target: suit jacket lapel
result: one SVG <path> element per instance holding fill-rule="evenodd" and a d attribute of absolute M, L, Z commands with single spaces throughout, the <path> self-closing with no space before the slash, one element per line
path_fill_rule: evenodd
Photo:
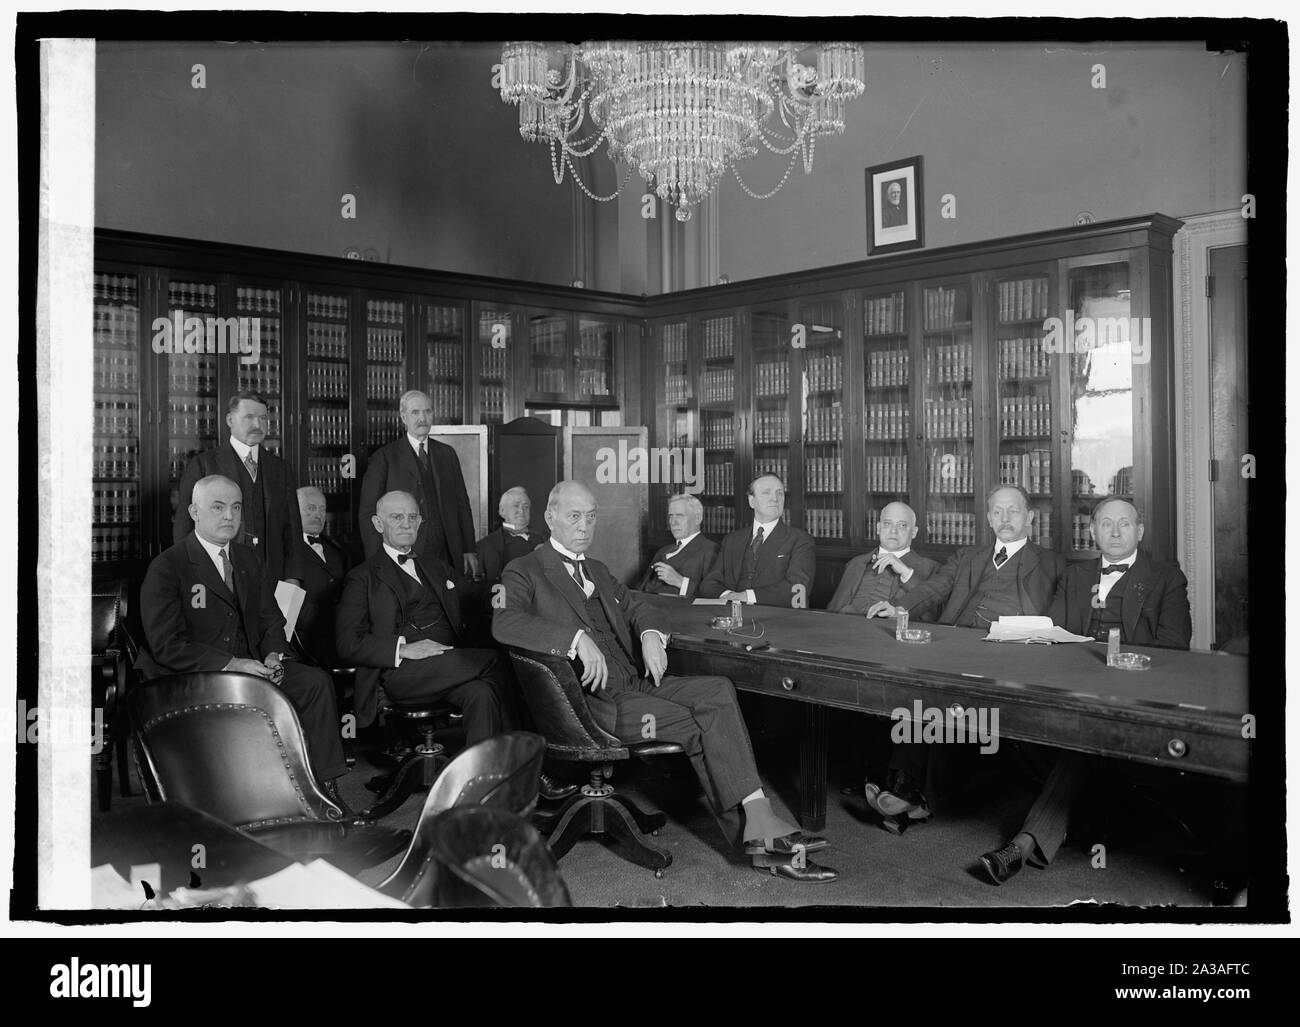
<path fill-rule="evenodd" d="M 755 577 L 759 577 L 762 570 L 766 567 L 776 564 L 781 546 L 790 532 L 784 521 L 778 520 L 769 536 L 765 538 L 758 554 Z"/>
<path fill-rule="evenodd" d="M 209 593 L 215 594 L 230 606 L 238 610 L 235 600 L 208 554 L 193 532 L 185 538 L 187 553 L 191 563 L 197 568 L 196 572 Z M 241 584 L 236 573 L 236 585 Z M 232 567 L 234 562 L 232 557 Z"/>
<path fill-rule="evenodd" d="M 1150 564 L 1139 551 L 1134 563 L 1124 576 L 1129 578 L 1122 600 L 1121 609 L 1121 618 L 1126 634 L 1131 638 L 1135 631 L 1142 608 L 1151 592 L 1152 580 Z"/>
<path fill-rule="evenodd" d="M 588 567 L 588 575 L 596 586 L 596 594 L 608 621 L 615 631 L 621 644 L 635 667 L 639 662 L 631 643 L 631 638 L 623 611 L 613 601 L 613 594 L 617 586 L 611 575 L 604 575 L 609 587 L 606 587 L 606 581 L 596 582 L 596 575 Z"/>
<path fill-rule="evenodd" d="M 446 586 L 446 579 L 440 576 L 423 555 L 417 555 L 416 563 L 421 573 L 435 593 L 443 608 L 446 617 L 458 637 L 460 620 L 458 602 L 453 600 Z"/>
<path fill-rule="evenodd" d="M 547 577 L 583 623 L 589 627 L 593 627 L 584 602 L 573 577 L 569 572 L 562 557 L 551 545 L 547 544 L 539 550 Z"/>

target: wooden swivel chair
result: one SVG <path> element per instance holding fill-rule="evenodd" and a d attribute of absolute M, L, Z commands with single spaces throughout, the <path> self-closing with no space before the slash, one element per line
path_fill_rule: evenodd
<path fill-rule="evenodd" d="M 590 715 L 579 680 L 567 658 L 507 646 L 521 690 L 539 732 L 546 738 L 548 754 L 552 759 L 587 764 L 590 781 L 553 813 L 534 818 L 539 828 L 548 834 L 551 850 L 559 860 L 582 836 L 595 835 L 626 859 L 655 871 L 658 878 L 671 863 L 671 853 L 651 843 L 644 835 L 657 833 L 667 820 L 663 812 L 645 812 L 609 784 L 614 763 L 632 757 L 643 758 L 684 753 L 680 744 L 655 741 L 625 744 L 603 730 Z"/>
<path fill-rule="evenodd" d="M 428 794 L 410 845 L 395 872 L 377 887 L 379 891 L 415 906 L 431 906 L 436 888 L 436 865 L 432 857 L 433 820 L 448 809 L 461 806 L 479 806 L 501 808 L 523 817 L 530 817 L 537 804 L 539 780 L 546 742 L 540 735 L 524 732 L 511 732 L 486 739 L 463 751 L 443 769 Z"/>
<path fill-rule="evenodd" d="M 568 907 L 573 905 L 555 856 L 538 831 L 523 817 L 504 808 L 485 806 L 458 806 L 437 815 L 429 821 L 429 847 L 431 860 L 437 867 L 430 904 L 441 907 Z"/>
<path fill-rule="evenodd" d="M 128 704 L 141 757 L 157 798 L 194 807 L 250 834 L 264 844 L 297 860 L 324 858 L 350 873 L 390 860 L 408 844 L 411 834 L 347 816 L 321 789 L 312 772 L 298 715 L 282 692 L 263 678 L 239 673 L 215 672 L 172 675 L 147 682 L 129 693 Z"/>

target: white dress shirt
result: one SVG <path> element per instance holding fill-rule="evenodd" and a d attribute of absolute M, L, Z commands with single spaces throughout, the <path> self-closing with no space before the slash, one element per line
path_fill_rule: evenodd
<path fill-rule="evenodd" d="M 326 561 L 323 545 L 320 541 L 312 542 L 310 540 L 311 536 L 307 533 L 303 532 L 303 539 L 310 549 L 320 558 L 323 563 Z"/>
<path fill-rule="evenodd" d="M 1103 606 L 1111 589 L 1118 580 L 1123 577 L 1123 573 L 1117 574 L 1113 573 L 1107 574 L 1101 573 L 1097 596 L 1099 601 Z M 1117 561 L 1112 561 L 1103 557 L 1101 563 L 1102 568 L 1110 566 L 1123 566 L 1127 569 L 1132 567 L 1136 559 L 1136 551 L 1127 558 Z"/>
<path fill-rule="evenodd" d="M 993 555 L 995 558 L 1001 549 L 1005 548 L 1008 560 L 1016 555 L 1028 542 L 1028 537 L 1016 541 L 1004 543 L 995 539 L 993 551 Z"/>
<path fill-rule="evenodd" d="M 230 442 L 242 462 L 246 462 L 251 455 L 253 461 L 260 469 L 259 452 L 259 446 L 249 446 L 232 436 L 230 436 Z"/>
<path fill-rule="evenodd" d="M 413 551 L 408 554 L 403 554 L 399 551 L 385 542 L 382 546 L 384 550 L 398 567 L 399 571 L 407 575 L 420 584 L 422 583 L 416 570 L 414 560 L 408 560 L 404 562 L 398 560 L 398 555 L 414 555 Z M 407 643 L 404 636 L 399 636 L 395 651 L 394 666 L 399 668 L 401 663 L 400 648 Z"/>
<path fill-rule="evenodd" d="M 196 531 L 195 536 L 212 561 L 219 578 L 225 581 L 225 574 L 221 554 L 224 549 L 229 556 L 229 546 L 234 543 L 219 544 L 211 542 L 205 539 Z M 233 577 L 233 560 L 231 560 L 232 568 Z"/>
<path fill-rule="evenodd" d="M 751 544 L 757 536 L 759 529 L 763 530 L 763 544 L 767 544 L 770 540 L 772 534 L 780 520 L 779 518 L 767 522 L 753 521 L 751 529 Z M 743 601 L 749 604 L 757 603 L 755 591 L 751 588 L 746 590 L 742 593 L 738 590 L 730 590 L 733 597 L 743 597 Z"/>

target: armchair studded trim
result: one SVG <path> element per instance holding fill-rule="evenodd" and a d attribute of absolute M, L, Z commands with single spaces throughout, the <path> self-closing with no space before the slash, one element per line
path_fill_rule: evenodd
<path fill-rule="evenodd" d="M 521 691 L 540 733 L 546 738 L 548 753 L 559 758 L 589 762 L 612 762 L 629 758 L 628 749 L 597 723 L 589 708 L 579 680 L 567 658 L 507 646 Z"/>

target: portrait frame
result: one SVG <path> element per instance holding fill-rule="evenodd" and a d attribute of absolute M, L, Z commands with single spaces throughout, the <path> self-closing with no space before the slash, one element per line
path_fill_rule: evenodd
<path fill-rule="evenodd" d="M 924 247 L 922 157 L 918 156 L 876 165 L 865 169 L 868 255 L 877 255 Z M 895 184 L 899 187 L 899 203 L 893 204 L 886 192 Z"/>

